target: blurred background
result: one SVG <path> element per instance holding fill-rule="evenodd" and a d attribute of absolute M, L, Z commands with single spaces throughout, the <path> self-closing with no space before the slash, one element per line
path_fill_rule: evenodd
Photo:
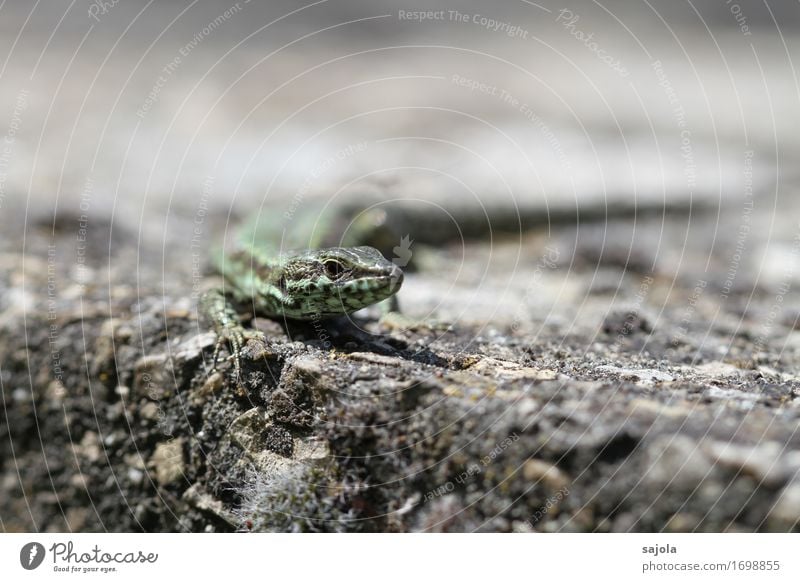
<path fill-rule="evenodd" d="M 181 294 L 190 274 L 171 267 L 195 262 L 191 275 L 197 280 L 211 240 L 252 213 L 281 214 L 370 193 L 371 199 L 403 200 L 447 222 L 474 213 L 520 209 L 523 226 L 545 223 L 545 238 L 511 248 L 507 256 L 471 252 L 439 262 L 460 267 L 447 275 L 450 291 L 488 285 L 490 310 L 474 295 L 477 311 L 459 309 L 444 316 L 474 315 L 477 320 L 515 311 L 530 285 L 530 270 L 547 243 L 556 246 L 567 277 L 582 266 L 597 274 L 606 266 L 660 274 L 691 289 L 699 278 L 725 293 L 769 289 L 796 278 L 784 268 L 795 260 L 797 157 L 800 153 L 800 82 L 791 56 L 797 53 L 800 8 L 796 2 L 574 2 L 440 2 L 422 7 L 399 2 L 318 1 L 310 2 L 99 1 L 70 3 L 6 1 L 0 8 L 0 127 L 5 134 L 0 167 L 0 208 L 8 249 L 40 257 L 43 249 L 21 235 L 36 226 L 86 234 L 93 241 L 86 250 L 61 248 L 60 260 L 89 268 L 80 253 L 105 258 L 105 266 L 140 264 L 138 286 Z M 570 288 L 560 277 L 552 299 L 573 305 L 595 281 L 594 276 Z M 415 288 L 421 315 L 432 313 L 444 288 Z M 574 228 L 580 216 L 605 219 L 601 225 L 577 229 L 558 226 L 566 215 Z M 72 281 L 90 283 L 97 272 L 72 269 Z M 601 283 L 624 290 L 622 277 Z M 494 301 L 497 282 L 508 301 Z M 31 305 L 23 293 L 15 305 Z"/>
<path fill-rule="evenodd" d="M 192 212 L 205 188 L 210 206 L 226 209 L 295 195 L 314 169 L 353 144 L 365 144 L 361 151 L 343 156 L 308 187 L 309 195 L 334 195 L 355 180 L 397 181 L 402 195 L 513 198 L 524 204 L 664 199 L 691 195 L 740 204 L 745 151 L 753 150 L 754 179 L 766 196 L 791 177 L 798 152 L 798 78 L 794 66 L 800 10 L 795 2 L 573 2 L 438 2 L 421 6 L 399 2 L 320 1 L 308 2 L 99 1 L 95 2 L 3 2 L 0 29 L 2 128 L 13 125 L 13 144 L 2 165 L 5 210 L 31 197 L 37 212 L 75 210 L 85 189 L 92 189 L 92 210 L 130 219 L 152 211 Z M 424 21 L 412 14 L 424 8 L 429 13 Z"/>
<path fill-rule="evenodd" d="M 777 228 L 793 239 L 800 86 L 792 57 L 797 54 L 800 8 L 796 2 L 571 2 L 440 2 L 419 6 L 398 2 L 320 1 L 316 2 L 98 1 L 28 3 L 10 0 L 0 6 L 0 129 L 7 128 L 0 168 L 0 209 L 7 234 L 66 216 L 68 228 L 77 230 L 82 215 L 95 217 L 95 234 L 103 223 L 135 234 L 135 246 L 147 245 L 188 257 L 200 221 L 204 245 L 214 224 L 205 215 L 236 219 L 256 209 L 282 213 L 287 206 L 332 200 L 365 189 L 385 198 L 423 201 L 434 212 L 496 206 L 525 209 L 531 216 L 580 209 L 587 213 L 627 208 L 714 208 L 693 220 L 703 226 L 695 238 L 684 215 L 671 233 L 659 226 L 613 242 L 607 228 L 588 237 L 588 248 L 607 242 L 620 253 L 652 246 L 652 259 L 671 273 L 708 269 L 719 252 L 721 274 L 727 269 L 744 208 L 757 199 L 748 249 Z M 789 251 L 781 247 L 755 255 L 750 269 L 767 269 Z M 696 264 L 685 264 L 685 253 L 699 236 Z"/>
<path fill-rule="evenodd" d="M 142 482 L 162 460 L 126 449 L 137 415 L 136 443 L 160 444 L 148 374 L 154 374 L 170 401 L 167 352 L 178 344 L 187 363 L 214 342 L 194 318 L 197 295 L 206 281 L 212 245 L 251 216 L 281 217 L 350 200 L 398 202 L 418 216 L 396 242 L 414 261 L 398 298 L 406 315 L 465 325 L 443 339 L 436 326 L 388 333 L 372 319 L 368 340 L 350 331 L 334 333 L 338 348 L 391 354 L 420 375 L 426 356 L 450 374 L 480 361 L 490 376 L 506 361 L 565 383 L 563 404 L 548 421 L 570 433 L 545 456 L 557 464 L 573 442 L 586 453 L 565 469 L 579 476 L 611 442 L 610 467 L 638 447 L 649 455 L 650 426 L 674 418 L 664 437 L 683 432 L 691 452 L 712 427 L 718 442 L 746 442 L 725 475 L 703 490 L 704 468 L 686 490 L 709 493 L 696 498 L 698 516 L 718 507 L 719 517 L 677 524 L 677 530 L 720 530 L 739 519 L 746 503 L 760 503 L 743 528 L 758 529 L 797 466 L 793 456 L 765 494 L 749 463 L 772 456 L 748 446 L 777 443 L 780 454 L 796 439 L 796 406 L 800 308 L 792 298 L 800 252 L 800 73 L 800 2 L 794 0 L 440 1 L 72 0 L 0 0 L 0 372 L 6 417 L 0 420 L 0 529 L 178 529 Z M 668 502 L 650 522 L 637 525 L 689 456 L 678 450 L 619 474 L 665 476 L 622 511 L 631 490 L 626 480 L 586 472 L 586 493 L 573 489 L 576 507 L 587 499 L 611 500 L 577 529 L 660 530 L 677 510 Z M 187 414 L 176 404 L 165 417 L 211 450 L 235 417 L 206 416 L 204 430 L 182 426 Z M 777 530 L 797 528 L 800 481 L 790 483 Z M 475 224 L 491 227 L 472 240 L 434 240 L 451 225 Z M 227 485 L 201 467 L 191 477 L 225 500 Z M 535 390 L 527 407 L 507 405 L 521 415 L 553 408 Z M 101 488 L 96 515 L 88 513 L 85 484 Z M 299 349 L 317 350 L 321 367 L 331 361 L 308 332 Z M 90 479 L 69 465 L 73 452 L 97 471 Z M 717 506 L 720 491 L 742 475 L 746 484 Z M 628 389 L 648 406 L 636 415 L 628 411 Z M 662 414 L 658 395 L 677 395 L 675 409 Z M 512 473 L 527 460 L 528 448 L 508 460 Z M 682 413 L 702 401 L 701 412 L 684 422 Z M 186 496 L 169 478 L 162 489 Z M 275 324 L 268 332 L 283 341 L 285 331 Z M 498 443 L 517 424 L 498 428 Z M 456 529 L 479 528 L 484 516 Z M 122 498 L 134 509 L 114 513 Z"/>

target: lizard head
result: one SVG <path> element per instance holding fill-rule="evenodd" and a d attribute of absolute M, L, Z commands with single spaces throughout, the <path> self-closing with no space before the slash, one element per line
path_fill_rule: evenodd
<path fill-rule="evenodd" d="M 274 283 L 282 295 L 284 316 L 296 319 L 312 319 L 318 317 L 331 317 L 350 313 L 387 299 L 399 290 L 403 281 L 403 272 L 399 267 L 384 258 L 382 254 L 372 247 L 362 246 L 345 248 L 328 248 L 302 251 L 287 256 Z"/>

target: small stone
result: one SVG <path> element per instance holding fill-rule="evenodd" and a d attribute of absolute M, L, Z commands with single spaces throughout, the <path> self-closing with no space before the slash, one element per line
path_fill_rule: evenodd
<path fill-rule="evenodd" d="M 782 444 L 774 442 L 767 442 L 755 446 L 737 445 L 726 442 L 710 442 L 705 447 L 710 456 L 723 466 L 736 471 L 740 471 L 757 479 L 760 484 L 773 487 L 781 486 L 794 476 L 800 469 L 800 451 L 787 451 Z"/>
<path fill-rule="evenodd" d="M 68 394 L 66 387 L 58 380 L 52 380 L 48 385 L 46 396 L 49 400 L 61 402 Z"/>
<path fill-rule="evenodd" d="M 27 389 L 22 388 L 18 388 L 12 391 L 12 398 L 15 403 L 19 404 L 31 401 L 31 391 Z"/>
<path fill-rule="evenodd" d="M 638 515 L 632 512 L 622 512 L 613 519 L 611 525 L 611 533 L 629 533 L 637 531 L 637 524 L 639 519 Z"/>
<path fill-rule="evenodd" d="M 266 337 L 273 341 L 279 338 L 284 340 L 289 339 L 284 328 L 279 322 L 272 319 L 256 317 L 252 320 L 251 324 L 253 328 L 263 333 L 265 337 Z"/>
<path fill-rule="evenodd" d="M 159 412 L 159 408 L 157 404 L 153 402 L 146 402 L 140 409 L 140 415 L 143 419 L 150 420 L 155 420 L 158 416 Z"/>
<path fill-rule="evenodd" d="M 526 480 L 538 482 L 539 481 L 543 482 L 546 486 L 552 490 L 557 490 L 568 487 L 570 481 L 565 474 L 555 466 L 547 462 L 537 459 L 531 459 L 526 461 L 523 467 L 523 475 Z"/>
<path fill-rule="evenodd" d="M 613 334 L 622 337 L 630 336 L 639 333 L 650 333 L 653 329 L 651 324 L 646 316 L 636 310 L 615 310 L 608 314 L 603 323 L 603 332 L 607 334 Z"/>
<path fill-rule="evenodd" d="M 68 508 L 65 515 L 68 526 L 68 530 L 72 532 L 79 532 L 83 530 L 88 519 L 89 511 L 87 508 Z"/>
<path fill-rule="evenodd" d="M 99 335 L 106 336 L 114 336 L 115 332 L 119 327 L 121 323 L 119 319 L 114 318 L 111 318 L 104 320 L 100 327 Z"/>
<path fill-rule="evenodd" d="M 91 463 L 95 463 L 99 461 L 102 455 L 102 451 L 98 434 L 93 431 L 87 431 L 83 436 L 79 445 L 75 447 L 76 455 Z"/>
<path fill-rule="evenodd" d="M 231 424 L 228 433 L 231 441 L 244 450 L 253 453 L 260 451 L 260 436 L 267 427 L 267 416 L 266 411 L 258 407 L 254 407 L 237 417 Z"/>
<path fill-rule="evenodd" d="M 567 527 L 563 529 L 578 531 L 590 531 L 595 521 L 595 516 L 591 507 L 583 506 L 572 515 L 566 523 Z"/>
<path fill-rule="evenodd" d="M 144 472 L 138 469 L 132 468 L 128 468 L 128 478 L 130 482 L 136 485 L 140 484 L 143 480 L 144 476 Z"/>
<path fill-rule="evenodd" d="M 183 342 L 178 346 L 174 348 L 173 356 L 176 362 L 183 364 L 191 362 L 201 358 L 204 350 L 208 349 L 214 346 L 216 342 L 216 337 L 214 333 L 209 332 L 194 336 Z M 137 362 L 137 367 L 140 365 Z"/>
<path fill-rule="evenodd" d="M 511 523 L 511 531 L 515 533 L 530 533 L 534 531 L 531 523 L 527 521 L 516 520 Z"/>
<path fill-rule="evenodd" d="M 138 453 L 133 453 L 124 456 L 124 460 L 125 464 L 129 467 L 145 470 L 146 467 L 144 458 Z"/>
<path fill-rule="evenodd" d="M 74 473 L 70 478 L 70 483 L 71 487 L 75 489 L 80 491 L 89 489 L 89 480 L 86 474 L 82 473 Z"/>
<path fill-rule="evenodd" d="M 196 392 L 193 396 L 193 404 L 200 405 L 209 398 L 218 393 L 224 386 L 224 378 L 222 374 L 218 372 L 214 372 L 208 377 L 204 383 Z"/>
<path fill-rule="evenodd" d="M 730 364 L 721 362 L 711 362 L 690 367 L 684 367 L 685 370 L 696 373 L 710 379 L 722 378 L 729 379 L 733 377 L 737 377 L 743 374 L 742 370 Z"/>
<path fill-rule="evenodd" d="M 184 472 L 183 449 L 183 440 L 178 438 L 171 441 L 157 444 L 151 460 L 155 470 L 156 479 L 160 485 L 165 486 L 178 480 L 183 476 Z"/>
<path fill-rule="evenodd" d="M 652 385 L 662 383 L 672 382 L 676 379 L 671 375 L 662 371 L 654 369 L 643 369 L 625 368 L 609 365 L 601 365 L 594 369 L 599 372 L 609 373 L 622 379 L 643 385 Z"/>
<path fill-rule="evenodd" d="M 700 517 L 696 515 L 687 513 L 675 513 L 669 520 L 666 525 L 666 531 L 679 533 L 680 532 L 690 532 L 695 531 L 702 521 Z"/>
<path fill-rule="evenodd" d="M 0 489 L 7 492 L 14 490 L 18 487 L 19 483 L 17 476 L 13 472 L 8 472 L 2 476 L 2 480 L 0 480 Z"/>
<path fill-rule="evenodd" d="M 796 530 L 800 521 L 800 479 L 796 478 L 783 488 L 777 496 L 776 500 L 769 513 L 767 521 L 770 530 L 775 531 L 789 531 Z"/>
<path fill-rule="evenodd" d="M 213 515 L 222 519 L 232 525 L 236 523 L 236 520 L 230 512 L 226 510 L 223 502 L 215 498 L 210 494 L 201 488 L 199 484 L 195 483 L 183 493 L 182 499 L 189 504 L 199 510 Z"/>
<path fill-rule="evenodd" d="M 322 439 L 310 437 L 296 439 L 294 445 L 294 458 L 303 461 L 317 461 L 325 459 L 330 456 L 330 446 L 328 441 Z"/>
<path fill-rule="evenodd" d="M 292 362 L 292 367 L 297 371 L 311 378 L 315 378 L 321 376 L 323 372 L 322 367 L 319 360 L 313 358 L 304 357 L 298 358 Z"/>
<path fill-rule="evenodd" d="M 168 375 L 167 372 L 168 358 L 166 354 L 146 356 L 137 361 L 135 365 L 135 376 L 133 384 L 133 392 L 136 397 L 144 397 L 154 400 L 160 400 L 170 395 Z"/>
<path fill-rule="evenodd" d="M 396 367 L 401 367 L 405 361 L 400 358 L 393 357 L 367 352 L 353 352 L 346 355 L 346 358 L 351 361 L 364 362 L 368 364 L 375 364 Z"/>
<path fill-rule="evenodd" d="M 514 410 L 515 414 L 521 419 L 527 420 L 540 410 L 540 406 L 533 398 L 522 396 L 516 400 L 517 403 Z"/>
<path fill-rule="evenodd" d="M 639 418 L 645 416 L 650 419 L 667 418 L 685 418 L 691 413 L 691 408 L 681 401 L 665 403 L 660 401 L 651 400 L 644 398 L 634 398 L 627 404 L 631 414 L 635 414 Z"/>
<path fill-rule="evenodd" d="M 165 317 L 169 319 L 186 319 L 192 314 L 188 309 L 180 307 L 177 307 L 169 309 L 165 312 Z"/>
<path fill-rule="evenodd" d="M 646 461 L 644 480 L 659 488 L 668 484 L 670 488 L 674 488 L 682 490 L 692 490 L 707 478 L 712 469 L 712 464 L 696 441 L 689 436 L 679 435 L 665 435 L 655 438 L 651 444 L 644 449 Z"/>
<path fill-rule="evenodd" d="M 472 363 L 467 368 L 469 371 L 486 376 L 501 378 L 508 381 L 517 380 L 554 380 L 557 376 L 557 372 L 553 370 L 525 367 L 515 362 L 486 357 Z"/>

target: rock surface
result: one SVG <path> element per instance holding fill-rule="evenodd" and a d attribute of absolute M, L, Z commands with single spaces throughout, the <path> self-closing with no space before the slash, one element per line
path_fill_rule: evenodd
<path fill-rule="evenodd" d="M 0 514 L 5 531 L 224 531 L 785 531 L 798 529 L 797 484 L 800 462 L 798 350 L 793 323 L 777 318 L 766 334 L 759 335 L 759 315 L 769 310 L 774 294 L 731 295 L 723 302 L 706 286 L 698 296 L 694 282 L 599 265 L 621 282 L 615 290 L 596 290 L 593 269 L 549 269 L 536 276 L 537 296 L 482 322 L 477 311 L 459 321 L 458 286 L 452 294 L 437 295 L 443 271 L 411 272 L 399 299 L 416 324 L 382 323 L 370 312 L 323 327 L 256 320 L 270 341 L 249 341 L 238 386 L 226 361 L 217 374 L 208 372 L 215 338 L 197 321 L 190 297 L 180 292 L 192 275 L 178 259 L 167 289 L 147 291 L 128 266 L 138 247 L 120 243 L 112 260 L 89 263 L 97 283 L 76 283 L 66 261 L 26 271 L 26 277 L 6 278 L 0 347 L 5 420 L 0 441 Z M 585 300 L 580 309 L 563 304 L 559 291 L 568 275 Z M 53 239 L 43 233 L 30 238 L 31 246 L 67 248 L 71 235 Z M 534 236 L 524 242 L 536 257 L 552 242 Z M 496 270 L 513 252 L 500 241 L 493 250 Z M 141 261 L 140 281 L 157 276 L 158 262 Z M 426 249 L 431 264 L 446 262 L 452 250 Z M 484 257 L 478 252 L 464 260 L 465 270 L 475 270 Z M 28 293 L 25 311 L 13 302 Z M 430 313 L 423 307 L 435 302 L 442 307 Z M 48 297 L 48 281 L 59 290 Z"/>
<path fill-rule="evenodd" d="M 444 2 L 444 6 L 520 27 L 516 36 L 458 20 L 420 23 L 400 18 L 395 2 L 354 0 L 314 3 L 297 12 L 297 2 L 232 2 L 224 19 L 218 3 L 124 1 L 105 8 L 95 22 L 78 3 L 61 11 L 38 3 L 0 2 L 0 145 L 0 531 L 798 531 L 800 519 L 800 331 L 800 269 L 797 80 L 791 58 L 800 43 L 796 3 L 740 7 L 750 27 L 744 35 L 726 2 L 647 3 L 574 1 L 575 31 L 556 19 L 563 6 L 550 2 Z M 216 282 L 206 273 L 212 244 L 255 213 L 286 218 L 352 194 L 366 193 L 420 207 L 426 219 L 458 219 L 423 238 L 408 232 L 395 243 L 412 260 L 399 299 L 405 317 L 380 321 L 377 309 L 319 327 L 255 319 L 269 341 L 247 344 L 241 383 L 233 380 L 229 361 L 211 372 L 214 338 L 195 313 L 198 294 Z M 483 209 L 532 217 L 517 234 L 507 223 L 489 234 L 442 243 L 459 220 L 481 225 Z M 624 62 L 626 77 L 604 64 L 590 45 Z"/>

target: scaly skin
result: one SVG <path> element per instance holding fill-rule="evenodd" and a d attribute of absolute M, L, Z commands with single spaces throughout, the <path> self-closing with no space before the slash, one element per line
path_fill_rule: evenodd
<path fill-rule="evenodd" d="M 212 322 L 218 338 L 213 361 L 216 365 L 219 350 L 227 341 L 229 345 L 237 379 L 240 372 L 240 354 L 246 340 L 254 334 L 242 327 L 235 304 L 245 307 L 255 315 L 279 319 L 314 320 L 345 315 L 390 298 L 399 290 L 403 280 L 403 272 L 374 248 L 365 246 L 344 248 L 338 247 L 275 253 L 252 244 L 241 244 L 239 249 L 220 260 L 217 266 L 225 281 L 225 287 L 207 293 L 201 298 L 200 309 Z"/>

